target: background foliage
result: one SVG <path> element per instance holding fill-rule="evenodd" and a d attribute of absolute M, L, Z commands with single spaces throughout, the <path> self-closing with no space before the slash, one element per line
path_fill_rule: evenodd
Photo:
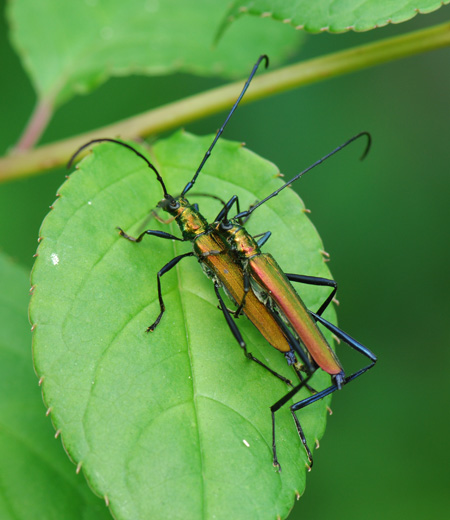
<path fill-rule="evenodd" d="M 447 268 L 449 263 L 448 220 L 449 158 L 448 137 L 450 75 L 448 50 L 441 50 L 318 84 L 240 108 L 227 132 L 227 138 L 246 141 L 249 148 L 275 162 L 284 173 L 294 173 L 361 129 L 371 131 L 375 143 L 363 168 L 355 162 L 355 154 L 348 150 L 334 160 L 333 165 L 302 180 L 297 189 L 309 208 L 331 257 L 330 267 L 339 284 L 339 324 L 379 354 L 380 362 L 370 375 L 347 389 L 333 400 L 333 412 L 304 495 L 291 517 L 378 518 L 397 518 L 399 514 L 415 518 L 442 517 L 449 507 L 448 453 L 445 448 L 449 430 L 446 375 L 449 362 L 447 315 L 449 310 Z M 156 78 L 134 77 L 112 79 L 89 96 L 73 98 L 57 112 L 42 141 L 47 142 L 80 132 L 219 84 L 223 81 L 178 74 Z M 3 185 L 0 190 L 1 248 L 18 262 L 31 268 L 39 225 L 65 176 L 61 169 L 36 178 Z M 16 141 L 35 103 L 33 89 L 7 39 L 4 19 L 0 31 L 3 80 L 0 86 L 0 145 L 3 152 Z M 448 6 L 433 14 L 417 17 L 408 23 L 367 33 L 327 34 L 308 36 L 304 48 L 293 57 L 293 61 L 442 22 L 448 18 Z M 219 115 L 188 126 L 193 133 L 209 133 L 219 126 L 223 116 Z M 350 367 L 354 358 L 342 349 L 338 353 Z"/>

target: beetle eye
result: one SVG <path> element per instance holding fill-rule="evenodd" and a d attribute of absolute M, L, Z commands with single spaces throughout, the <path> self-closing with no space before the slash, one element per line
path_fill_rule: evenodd
<path fill-rule="evenodd" d="M 179 202 L 174 199 L 172 199 L 169 204 L 169 206 L 171 210 L 175 210 L 179 208 L 180 206 Z"/>
<path fill-rule="evenodd" d="M 230 230 L 232 227 L 232 223 L 228 220 L 221 222 L 220 226 L 222 230 Z"/>

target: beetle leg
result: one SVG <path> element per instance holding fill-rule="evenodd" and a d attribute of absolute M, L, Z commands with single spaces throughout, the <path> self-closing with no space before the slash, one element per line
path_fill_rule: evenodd
<path fill-rule="evenodd" d="M 371 368 L 376 362 L 377 358 L 370 350 L 341 329 L 329 322 L 323 318 L 317 313 L 311 312 L 313 311 L 308 311 L 314 319 L 322 324 L 340 339 L 347 343 L 351 347 L 371 360 L 372 364 L 367 368 Z"/>
<path fill-rule="evenodd" d="M 243 287 L 244 293 L 240 304 L 235 312 L 234 311 L 235 318 L 238 318 L 241 313 L 245 303 L 246 296 L 250 289 L 250 278 L 248 272 L 248 267 L 243 270 Z"/>
<path fill-rule="evenodd" d="M 272 233 L 269 231 L 267 231 L 267 232 L 256 235 L 253 236 L 254 240 L 256 238 L 262 237 L 257 241 L 258 247 L 262 247 L 268 240 L 270 237 Z"/>
<path fill-rule="evenodd" d="M 312 456 L 298 418 L 295 416 L 295 412 L 329 395 L 363 374 L 375 365 L 377 358 L 371 351 L 339 328 L 325 320 L 316 314 L 310 311 L 312 316 L 353 348 L 371 360 L 371 363 L 349 376 L 345 377 L 339 374 L 335 378 L 335 383 L 327 388 L 319 392 L 292 405 L 290 409 L 293 415 L 300 438 L 305 448 L 309 462 L 310 469 L 313 464 Z M 273 430 L 273 457 L 274 465 L 280 467 L 276 456 L 275 431 L 275 412 L 290 400 L 303 386 L 307 386 L 308 381 L 312 375 L 312 373 L 301 383 L 294 388 L 278 401 L 271 407 Z"/>
<path fill-rule="evenodd" d="M 273 460 L 273 464 L 280 471 L 282 470 L 277 458 L 275 429 L 275 413 L 304 387 L 306 387 L 310 378 L 311 378 L 313 374 L 308 375 L 302 382 L 291 390 L 273 405 L 270 407 L 272 419 L 272 442 Z M 311 452 L 307 444 L 302 428 L 295 418 L 297 429 L 304 446 L 308 457 L 309 467 L 312 467 L 313 462 Z M 309 397 L 311 398 L 319 394 L 314 394 L 316 395 Z M 291 411 L 292 413 L 292 406 Z"/>
<path fill-rule="evenodd" d="M 321 316 L 333 299 L 337 291 L 337 282 L 333 280 L 325 278 L 310 276 L 294 274 L 285 274 L 290 281 L 302 283 L 310 285 L 322 286 L 326 286 L 333 287 L 332 291 L 325 301 L 323 303 L 316 313 L 317 315 Z"/>
<path fill-rule="evenodd" d="M 272 309 L 273 310 L 272 315 L 275 320 L 279 326 L 282 330 L 289 344 L 299 356 L 304 364 L 305 370 L 308 374 L 312 374 L 316 370 L 317 366 L 314 362 L 311 361 L 308 355 L 305 351 L 302 346 L 297 339 L 293 334 L 290 329 L 281 318 L 276 310 Z"/>
<path fill-rule="evenodd" d="M 194 256 L 194 252 L 190 252 L 185 254 L 180 255 L 174 258 L 163 267 L 157 274 L 158 295 L 160 306 L 160 313 L 155 321 L 152 325 L 147 328 L 146 332 L 153 332 L 160 321 L 165 310 L 165 306 L 163 301 L 161 288 L 161 284 L 160 280 L 161 276 L 169 271 L 182 259 L 187 257 Z"/>
<path fill-rule="evenodd" d="M 121 236 L 133 242 L 140 242 L 146 234 L 147 235 L 156 236 L 160 238 L 168 239 L 180 241 L 185 241 L 185 239 L 177 237 L 163 231 L 151 230 L 147 230 L 142 233 L 136 238 L 133 237 L 127 234 L 119 227 L 117 227 Z"/>
<path fill-rule="evenodd" d="M 247 349 L 246 344 L 236 324 L 232 318 L 226 307 L 220 294 L 218 284 L 214 282 L 214 286 L 217 298 L 218 298 L 220 306 L 228 325 L 235 338 L 241 347 L 244 351 L 246 357 L 251 360 L 255 362 L 267 370 L 272 374 L 287 384 L 292 387 L 293 385 L 291 381 L 273 370 L 257 358 L 252 355 Z"/>

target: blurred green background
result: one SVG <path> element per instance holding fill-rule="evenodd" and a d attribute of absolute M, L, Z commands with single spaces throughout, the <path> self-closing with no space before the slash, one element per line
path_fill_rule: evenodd
<path fill-rule="evenodd" d="M 450 466 L 448 443 L 450 421 L 447 376 L 450 359 L 448 318 L 449 206 L 450 49 L 446 49 L 376 67 L 241 107 L 226 132 L 226 138 L 245 141 L 249 148 L 276 163 L 286 175 L 297 172 L 356 133 L 366 129 L 373 134 L 373 147 L 366 161 L 358 162 L 361 146 L 349 147 L 326 165 L 305 177 L 296 187 L 305 202 L 331 256 L 330 268 L 339 284 L 339 325 L 378 354 L 380 363 L 367 376 L 349 386 L 333 399 L 333 410 L 304 495 L 289 518 L 395 519 L 400 515 L 413 519 L 447 517 L 450 507 Z M 41 142 L 48 142 L 82 132 L 224 83 L 219 79 L 206 79 L 181 74 L 157 78 L 135 77 L 111 80 L 87 97 L 78 96 L 58 110 Z M 0 186 L 1 249 L 19 262 L 31 268 L 39 226 L 66 175 L 62 169 L 33 178 Z M 0 52 L 2 78 L 0 85 L 0 153 L 4 153 L 17 140 L 35 103 L 34 93 L 17 57 L 8 42 L 2 1 L 1 3 Z M 291 61 L 296 61 L 446 21 L 450 13 L 450 6 L 432 14 L 419 16 L 407 23 L 361 34 L 308 35 L 303 49 Z M 221 114 L 186 127 L 196 134 L 212 133 L 225 117 Z M 359 360 L 341 347 L 338 353 L 346 366 L 356 366 Z"/>

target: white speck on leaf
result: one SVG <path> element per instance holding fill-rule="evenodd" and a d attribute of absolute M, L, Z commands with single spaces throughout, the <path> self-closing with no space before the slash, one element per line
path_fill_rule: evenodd
<path fill-rule="evenodd" d="M 250 447 L 250 444 L 244 439 L 243 438 L 243 442 L 246 447 Z"/>
<path fill-rule="evenodd" d="M 54 265 L 58 265 L 60 260 L 57 254 L 56 253 L 52 253 L 50 259 L 51 257 L 51 260 L 53 264 Z"/>

